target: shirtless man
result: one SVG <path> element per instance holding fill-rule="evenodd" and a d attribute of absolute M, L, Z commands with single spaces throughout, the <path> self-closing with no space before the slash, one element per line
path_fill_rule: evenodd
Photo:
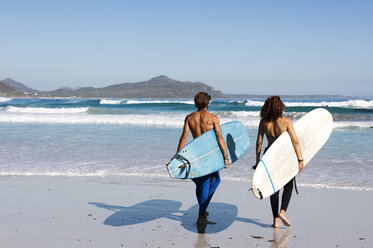
<path fill-rule="evenodd" d="M 193 138 L 196 138 L 202 134 L 212 129 L 214 129 L 221 152 L 225 162 L 225 168 L 228 168 L 229 162 L 226 146 L 223 137 L 221 133 L 219 121 L 218 117 L 208 112 L 207 111 L 211 96 L 204 92 L 198 92 L 194 99 L 195 105 L 198 110 L 188 115 L 185 119 L 182 135 L 181 135 L 178 146 L 177 151 L 178 152 L 184 147 L 187 141 L 189 130 L 191 131 Z M 197 220 L 197 224 L 216 224 L 212 222 L 207 221 L 208 212 L 206 210 L 212 197 L 220 182 L 219 172 L 217 172 L 201 177 L 192 179 L 196 186 L 196 194 L 199 205 L 199 215 Z"/>

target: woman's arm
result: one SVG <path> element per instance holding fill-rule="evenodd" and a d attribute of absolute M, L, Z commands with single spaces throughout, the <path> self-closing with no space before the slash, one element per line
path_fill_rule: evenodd
<path fill-rule="evenodd" d="M 264 132 L 262 120 L 259 125 L 257 138 L 256 145 L 256 164 L 252 167 L 255 169 L 258 163 L 259 163 L 261 151 L 262 144 L 263 140 Z"/>
<path fill-rule="evenodd" d="M 225 164 L 225 168 L 228 168 L 229 166 L 229 159 L 227 151 L 225 142 L 221 132 L 218 116 L 217 118 L 216 115 L 214 119 L 213 117 L 213 127 L 217 138 L 218 144 L 223 155 Z"/>
<path fill-rule="evenodd" d="M 298 159 L 299 169 L 299 173 L 301 172 L 304 166 L 303 156 L 302 153 L 300 145 L 294 129 L 292 121 L 289 119 L 287 120 L 289 120 L 288 124 L 287 131 L 289 134 L 295 151 Z"/>

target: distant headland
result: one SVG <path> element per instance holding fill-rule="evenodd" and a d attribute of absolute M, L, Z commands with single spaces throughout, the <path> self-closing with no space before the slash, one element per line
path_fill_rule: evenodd
<path fill-rule="evenodd" d="M 9 78 L 0 81 L 0 95 L 8 97 L 60 97 L 83 98 L 191 98 L 195 96 L 196 92 L 202 91 L 210 94 L 214 98 L 226 98 L 225 94 L 202 82 L 183 82 L 175 80 L 163 75 L 156 77 L 149 80 L 135 83 L 126 83 L 111 85 L 102 88 L 86 87 L 76 89 L 66 88 L 61 88 L 51 91 L 41 91 L 27 87 L 26 85 Z"/>
<path fill-rule="evenodd" d="M 201 91 L 209 93 L 214 98 L 252 99 L 265 99 L 270 95 L 240 94 L 226 94 L 219 90 L 215 90 L 213 87 L 201 82 L 184 82 L 175 80 L 163 75 L 149 79 L 151 80 L 132 83 L 124 83 L 111 85 L 99 88 L 89 87 L 85 87 L 74 89 L 65 87 L 50 91 L 42 91 L 31 88 L 22 83 L 9 78 L 0 81 L 0 96 L 6 97 L 23 98 L 55 98 L 59 97 L 64 98 L 161 98 L 193 98 L 197 92 Z M 333 95 L 305 95 L 299 96 L 285 95 L 281 98 L 288 99 L 299 99 L 300 96 L 303 99 L 345 99 L 347 96 Z"/>

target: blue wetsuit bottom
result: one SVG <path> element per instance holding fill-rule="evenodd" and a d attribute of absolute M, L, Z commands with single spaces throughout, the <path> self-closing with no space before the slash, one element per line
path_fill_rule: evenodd
<path fill-rule="evenodd" d="M 199 205 L 199 216 L 204 216 L 204 215 L 212 197 L 218 186 L 221 180 L 220 179 L 219 172 L 217 172 L 201 177 L 192 179 L 193 181 L 196 185 L 196 194 Z"/>

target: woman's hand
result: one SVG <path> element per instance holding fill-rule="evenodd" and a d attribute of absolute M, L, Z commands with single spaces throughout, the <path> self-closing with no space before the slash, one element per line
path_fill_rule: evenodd
<path fill-rule="evenodd" d="M 304 165 L 304 161 L 302 160 L 298 160 L 299 166 L 299 174 L 303 169 Z"/>

